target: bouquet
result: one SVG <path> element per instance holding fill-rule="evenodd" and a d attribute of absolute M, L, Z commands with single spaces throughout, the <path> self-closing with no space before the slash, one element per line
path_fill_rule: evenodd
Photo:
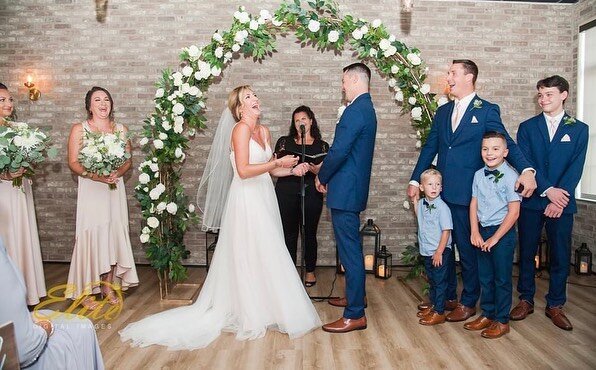
<path fill-rule="evenodd" d="M 126 145 L 128 138 L 122 138 L 120 132 L 110 133 L 96 133 L 85 131 L 83 138 L 83 144 L 78 156 L 78 160 L 85 170 L 91 173 L 97 174 L 99 176 L 108 176 L 115 171 L 127 161 L 132 156 L 126 150 Z M 112 190 L 116 189 L 116 184 L 109 184 L 109 188 Z"/>
<path fill-rule="evenodd" d="M 57 154 L 56 148 L 50 148 L 50 139 L 47 135 L 37 128 L 32 128 L 23 122 L 10 122 L 5 126 L 0 126 L 0 172 L 17 172 L 22 168 L 25 170 L 23 175 L 12 180 L 13 186 L 18 187 L 22 186 L 22 176 L 29 177 L 34 175 L 33 167 L 38 164 L 44 161 L 46 157 L 54 158 Z"/>

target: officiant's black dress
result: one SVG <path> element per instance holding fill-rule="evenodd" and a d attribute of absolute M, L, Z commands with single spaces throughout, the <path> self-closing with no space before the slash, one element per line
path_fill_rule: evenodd
<path fill-rule="evenodd" d="M 282 220 L 285 243 L 295 264 L 297 260 L 297 243 L 299 234 L 301 219 L 300 190 L 300 177 L 296 176 L 278 177 L 275 189 Z M 305 181 L 305 262 L 306 272 L 313 272 L 316 266 L 317 254 L 317 231 L 323 205 L 323 194 L 317 191 L 315 187 L 315 174 L 309 171 L 304 177 Z M 290 136 L 283 136 L 276 143 L 275 150 L 277 154 L 283 149 L 296 152 L 301 152 L 301 145 L 296 144 L 295 140 Z M 330 145 L 322 140 L 315 139 L 312 145 L 305 145 L 305 154 L 312 155 L 328 151 Z"/>

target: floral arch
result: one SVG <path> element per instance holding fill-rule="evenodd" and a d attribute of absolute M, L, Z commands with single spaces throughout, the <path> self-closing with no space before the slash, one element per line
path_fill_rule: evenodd
<path fill-rule="evenodd" d="M 350 15 L 340 16 L 337 4 L 329 0 L 307 0 L 308 9 L 303 8 L 299 0 L 282 3 L 273 15 L 267 10 L 261 10 L 258 15 L 249 14 L 242 6 L 235 12 L 231 28 L 226 31 L 215 31 L 209 44 L 199 47 L 193 44 L 180 52 L 181 66 L 176 72 L 166 68 L 157 84 L 154 112 L 145 120 L 140 143 L 147 156 L 139 167 L 140 173 L 134 195 L 140 203 L 145 224 L 140 237 L 152 266 L 161 273 L 166 272 L 172 281 L 181 281 L 188 276 L 181 260 L 189 255 L 182 239 L 188 226 L 197 219 L 193 205 L 189 203 L 180 181 L 180 172 L 190 138 L 197 130 L 205 128 L 206 93 L 210 85 L 231 62 L 236 53 L 259 61 L 273 54 L 277 34 L 294 33 L 303 46 L 310 44 L 320 50 L 342 51 L 347 43 L 361 60 L 374 64 L 378 72 L 387 79 L 389 86 L 395 93 L 394 99 L 401 105 L 402 114 L 408 114 L 419 138 L 417 148 L 425 140 L 438 104 L 425 81 L 427 69 L 424 65 L 418 49 L 408 47 L 390 34 L 379 18 L 370 22 Z"/>

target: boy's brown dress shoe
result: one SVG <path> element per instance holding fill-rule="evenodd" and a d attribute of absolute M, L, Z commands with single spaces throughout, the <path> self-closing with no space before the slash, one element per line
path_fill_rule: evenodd
<path fill-rule="evenodd" d="M 468 330 L 473 330 L 473 331 L 486 329 L 488 327 L 493 323 L 493 321 L 484 316 L 479 316 L 479 317 L 472 321 L 464 323 L 464 328 Z"/>
<path fill-rule="evenodd" d="M 445 310 L 448 311 L 453 311 L 456 307 L 457 309 L 458 302 L 455 298 L 454 300 L 446 300 L 445 303 Z M 419 311 L 421 311 L 428 308 L 432 306 L 432 302 L 421 302 L 417 307 Z"/>
<path fill-rule="evenodd" d="M 534 306 L 529 302 L 525 300 L 520 300 L 520 301 L 512 310 L 510 314 L 510 319 L 516 321 L 525 319 L 528 315 L 533 313 L 534 311 Z"/>
<path fill-rule="evenodd" d="M 504 324 L 497 321 L 493 321 L 493 323 L 486 329 L 481 332 L 481 336 L 485 338 L 491 339 L 495 339 L 500 337 L 508 333 L 509 333 L 510 329 L 509 324 Z"/>
<path fill-rule="evenodd" d="M 343 297 L 340 298 L 330 299 L 329 298 L 328 302 L 330 305 L 338 307 L 346 307 L 347 305 L 347 298 Z M 364 307 L 367 308 L 367 299 L 368 298 L 364 297 Z"/>
<path fill-rule="evenodd" d="M 476 314 L 476 309 L 465 306 L 464 305 L 460 303 L 451 313 L 446 316 L 446 320 L 450 322 L 457 322 L 464 321 L 473 316 Z"/>
<path fill-rule="evenodd" d="M 356 330 L 362 330 L 367 328 L 367 321 L 365 316 L 358 319 L 348 319 L 343 317 L 339 319 L 334 322 L 323 325 L 322 329 L 327 332 L 334 333 L 345 333 Z"/>
<path fill-rule="evenodd" d="M 438 314 L 438 313 L 434 311 L 419 320 L 419 324 L 428 326 L 440 324 L 445 322 L 445 315 L 443 314 Z"/>
<path fill-rule="evenodd" d="M 564 330 L 571 331 L 573 327 L 569 320 L 564 313 L 561 305 L 556 307 L 547 307 L 545 310 L 545 315 L 550 318 L 554 325 Z"/>
<path fill-rule="evenodd" d="M 434 307 L 431 305 L 429 308 L 422 310 L 417 313 L 417 317 L 422 318 L 426 316 L 432 312 Z"/>
<path fill-rule="evenodd" d="M 431 302 L 421 302 L 417 307 L 419 311 L 422 311 L 427 309 L 433 306 Z"/>

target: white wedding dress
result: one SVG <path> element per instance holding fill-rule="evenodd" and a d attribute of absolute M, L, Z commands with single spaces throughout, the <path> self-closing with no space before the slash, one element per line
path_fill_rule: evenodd
<path fill-rule="evenodd" d="M 150 316 L 138 322 L 130 324 L 120 332 L 122 341 L 131 339 L 133 345 L 142 347 L 154 344 L 164 345 L 173 350 L 202 348 L 207 346 L 220 335 L 222 331 L 234 332 L 238 340 L 262 338 L 269 328 L 288 334 L 290 338 L 297 338 L 321 326 L 321 321 L 305 290 L 285 245 L 280 215 L 271 177 L 268 173 L 242 180 L 236 171 L 233 151 L 230 155 L 234 173 L 222 219 L 220 235 L 209 271 L 197 301 L 192 305 L 173 309 Z M 249 145 L 249 160 L 251 164 L 267 162 L 273 156 L 269 143 L 265 150 L 251 138 Z"/>

